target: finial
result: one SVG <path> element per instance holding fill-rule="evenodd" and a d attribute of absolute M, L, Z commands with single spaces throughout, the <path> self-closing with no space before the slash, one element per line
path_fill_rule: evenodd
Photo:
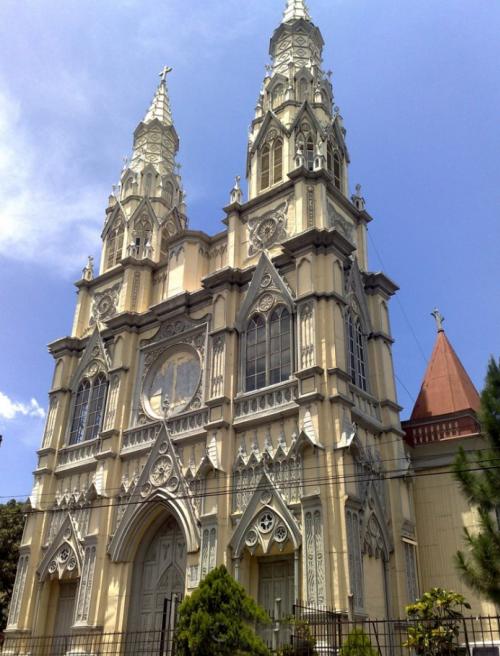
<path fill-rule="evenodd" d="M 230 193 L 230 204 L 237 203 L 241 204 L 243 199 L 243 195 L 240 186 L 241 176 L 235 176 L 235 184 Z"/>
<path fill-rule="evenodd" d="M 89 281 L 93 279 L 94 271 L 94 259 L 92 256 L 88 256 L 88 260 L 86 265 L 84 269 L 82 271 L 82 275 L 83 279 Z"/>
<path fill-rule="evenodd" d="M 438 308 L 436 308 L 431 312 L 431 316 L 433 316 L 436 322 L 437 328 L 437 333 L 444 332 L 443 321 L 444 323 L 445 318 L 440 312 Z"/>
<path fill-rule="evenodd" d="M 173 68 L 165 65 L 159 75 L 160 77 L 160 83 L 165 83 L 167 75 L 174 70 L 173 69 Z"/>
<path fill-rule="evenodd" d="M 351 198 L 352 202 L 359 211 L 365 211 L 365 200 L 362 195 L 362 186 L 358 183 L 355 187 L 355 194 Z"/>

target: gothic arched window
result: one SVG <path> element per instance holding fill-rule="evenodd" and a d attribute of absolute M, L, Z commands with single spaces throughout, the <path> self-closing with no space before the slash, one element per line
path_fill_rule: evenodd
<path fill-rule="evenodd" d="M 342 186 L 342 174 L 341 163 L 339 155 L 336 151 L 333 156 L 333 168 L 334 184 L 337 189 L 341 190 Z"/>
<path fill-rule="evenodd" d="M 106 244 L 106 269 L 109 269 L 119 263 L 122 257 L 123 244 L 124 240 L 124 225 L 121 223 L 112 230 L 108 236 Z"/>
<path fill-rule="evenodd" d="M 333 167 L 334 153 L 332 145 L 328 142 L 327 151 L 327 168 L 328 172 L 333 173 Z"/>
<path fill-rule="evenodd" d="M 273 109 L 281 105 L 284 99 L 284 86 L 281 84 L 277 84 L 279 85 L 276 85 L 272 93 L 272 107 Z"/>
<path fill-rule="evenodd" d="M 273 312 L 270 319 L 270 384 L 278 383 L 288 379 L 291 373 L 291 327 L 290 314 L 285 307 L 280 307 Z"/>
<path fill-rule="evenodd" d="M 274 141 L 273 148 L 273 183 L 277 183 L 282 179 L 283 171 L 283 142 L 281 138 L 279 138 Z"/>
<path fill-rule="evenodd" d="M 253 316 L 248 323 L 246 331 L 245 374 L 245 391 L 251 391 L 287 380 L 291 376 L 292 360 L 292 337 L 291 316 L 287 308 L 279 305 L 268 318 L 258 314 Z"/>
<path fill-rule="evenodd" d="M 173 205 L 174 191 L 174 186 L 171 182 L 167 182 L 165 186 L 165 198 L 167 203 L 170 207 Z"/>
<path fill-rule="evenodd" d="M 271 153 L 269 144 L 265 144 L 262 149 L 261 153 L 260 164 L 260 186 L 261 190 L 268 188 L 270 185 L 270 157 Z"/>
<path fill-rule="evenodd" d="M 309 91 L 310 85 L 307 79 L 303 78 L 301 78 L 299 82 L 299 98 L 302 102 L 309 99 Z"/>
<path fill-rule="evenodd" d="M 160 258 L 163 259 L 168 255 L 168 246 L 170 235 L 169 230 L 165 227 L 164 227 L 161 232 L 160 249 Z"/>
<path fill-rule="evenodd" d="M 151 253 L 148 252 L 151 247 L 152 225 L 146 215 L 134 223 L 134 234 L 133 239 L 134 255 L 139 258 L 146 257 L 150 257 Z"/>
<path fill-rule="evenodd" d="M 144 195 L 146 196 L 150 196 L 152 192 L 153 188 L 153 174 L 149 172 L 149 173 L 146 174 L 144 184 Z"/>
<path fill-rule="evenodd" d="M 87 378 L 83 379 L 78 388 L 75 399 L 74 407 L 69 439 L 69 444 L 77 444 L 83 441 L 90 440 L 96 438 L 101 428 L 102 423 L 107 392 L 108 382 L 105 376 L 101 373 L 96 376 L 92 381 Z"/>
<path fill-rule="evenodd" d="M 348 360 L 349 372 L 352 382 L 360 388 L 367 392 L 367 369 L 366 354 L 365 337 L 363 333 L 360 320 L 349 311 L 347 317 Z"/>

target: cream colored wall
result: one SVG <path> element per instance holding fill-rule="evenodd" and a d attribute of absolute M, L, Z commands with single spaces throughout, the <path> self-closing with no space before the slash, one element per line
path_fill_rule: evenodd
<path fill-rule="evenodd" d="M 429 467 L 415 479 L 414 498 L 419 544 L 418 552 L 421 586 L 424 591 L 434 587 L 440 587 L 458 592 L 464 595 L 472 605 L 471 615 L 495 614 L 495 606 L 478 598 L 461 580 L 454 565 L 453 560 L 456 550 L 464 550 L 463 527 L 466 526 L 473 531 L 477 524 L 477 515 L 460 491 L 456 481 L 448 468 Z"/>

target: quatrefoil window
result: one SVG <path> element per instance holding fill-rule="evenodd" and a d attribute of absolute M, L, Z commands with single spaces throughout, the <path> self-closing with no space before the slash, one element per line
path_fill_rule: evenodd
<path fill-rule="evenodd" d="M 270 511 L 262 514 L 259 520 L 259 530 L 264 533 L 271 531 L 274 525 L 274 518 Z"/>

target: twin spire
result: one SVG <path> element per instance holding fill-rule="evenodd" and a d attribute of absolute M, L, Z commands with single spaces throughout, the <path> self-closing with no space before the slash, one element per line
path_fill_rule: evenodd
<path fill-rule="evenodd" d="M 309 21 L 311 20 L 307 6 L 304 0 L 287 0 L 287 6 L 284 13 L 283 22 L 288 22 L 294 20 L 303 19 Z"/>

